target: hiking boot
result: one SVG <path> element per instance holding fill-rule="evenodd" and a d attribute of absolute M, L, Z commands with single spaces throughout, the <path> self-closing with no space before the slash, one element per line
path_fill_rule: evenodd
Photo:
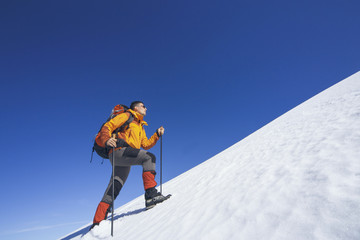
<path fill-rule="evenodd" d="M 155 187 L 148 189 L 145 192 L 145 201 L 146 209 L 149 209 L 153 207 L 157 204 L 162 202 L 167 199 L 169 198 L 164 196 L 159 192 L 157 191 Z"/>
<path fill-rule="evenodd" d="M 91 227 L 90 226 L 89 231 L 91 231 L 94 227 L 99 225 L 101 223 L 93 223 Z"/>
<path fill-rule="evenodd" d="M 90 228 L 90 230 L 94 228 L 95 226 L 99 225 L 101 221 L 106 219 L 108 215 L 111 211 L 111 205 L 109 203 L 101 202 L 100 202 L 98 206 L 93 220 L 93 224 Z"/>

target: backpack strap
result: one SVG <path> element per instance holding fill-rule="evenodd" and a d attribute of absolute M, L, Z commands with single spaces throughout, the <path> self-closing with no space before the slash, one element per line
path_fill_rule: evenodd
<path fill-rule="evenodd" d="M 134 117 L 132 113 L 130 111 L 129 114 L 130 114 L 128 119 L 123 125 L 116 129 L 113 133 L 117 134 L 116 135 L 116 137 L 118 133 L 123 131 L 127 129 L 128 129 L 129 125 L 134 119 Z"/>

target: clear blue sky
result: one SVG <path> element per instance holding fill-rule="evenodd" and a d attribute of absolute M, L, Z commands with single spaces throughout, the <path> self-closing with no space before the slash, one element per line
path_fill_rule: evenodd
<path fill-rule="evenodd" d="M 94 136 L 114 105 L 121 103 L 128 104 L 134 100 L 143 100 L 148 109 L 146 132 L 151 136 L 159 126 L 164 125 L 166 132 L 163 139 L 164 182 L 177 176 L 232 145 L 287 111 L 328 87 L 360 70 L 360 18 L 358 1 L 250 1 L 185 0 L 178 1 L 39 1 L 1 0 L 0 5 L 0 38 L 1 158 L 0 239 L 55 239 L 91 221 L 96 207 L 102 196 L 111 174 L 111 167 L 107 159 L 103 165 L 97 155 L 90 165 L 91 150 Z M 115 203 L 116 208 L 142 194 L 141 167 L 133 167 L 127 182 Z M 159 156 L 159 145 L 150 150 Z M 72 226 L 66 223 L 80 222 Z"/>

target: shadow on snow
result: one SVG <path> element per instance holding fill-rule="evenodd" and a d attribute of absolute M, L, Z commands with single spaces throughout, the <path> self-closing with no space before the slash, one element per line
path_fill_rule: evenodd
<path fill-rule="evenodd" d="M 69 240 L 73 238 L 81 235 L 81 237 L 88 233 L 91 226 L 92 225 L 88 226 L 87 226 L 59 240 Z M 114 221 L 116 220 L 124 217 L 138 214 L 144 211 L 146 211 L 146 208 L 143 208 L 139 209 L 118 215 L 115 215 L 114 217 Z M 111 220 L 111 216 L 107 218 L 107 220 Z"/>

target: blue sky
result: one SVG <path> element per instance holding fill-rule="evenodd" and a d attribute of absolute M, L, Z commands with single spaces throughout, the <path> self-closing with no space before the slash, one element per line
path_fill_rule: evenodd
<path fill-rule="evenodd" d="M 96 207 L 102 196 L 111 174 L 110 164 L 96 156 L 90 165 L 91 150 L 94 136 L 114 105 L 120 103 L 129 104 L 134 100 L 143 100 L 148 109 L 146 133 L 150 136 L 162 124 L 166 130 L 163 140 L 163 181 L 167 181 L 197 165 L 242 139 L 282 114 L 316 94 L 359 70 L 360 35 L 359 1 L 192 1 L 17 1 L 3 0 L 0 4 L 0 18 L 1 36 L 0 40 L 1 118 L 1 165 L 0 180 L 2 195 L 0 202 L 2 216 L 0 222 L 0 239 L 56 239 L 91 221 Z M 142 194 L 141 167 L 133 167 L 127 182 L 115 203 L 116 208 Z M 159 144 L 151 150 L 159 157 Z"/>

